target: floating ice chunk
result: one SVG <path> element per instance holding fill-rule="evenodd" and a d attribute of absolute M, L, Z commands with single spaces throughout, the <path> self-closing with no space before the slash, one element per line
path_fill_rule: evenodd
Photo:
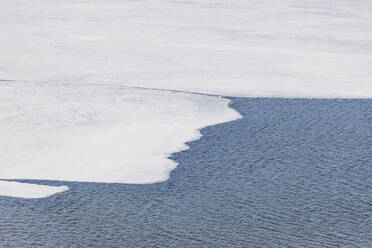
<path fill-rule="evenodd" d="M 57 186 L 59 187 L 53 186 L 41 185 L 35 184 L 6 181 L 0 180 L 0 196 L 5 196 L 25 198 L 42 198 L 50 196 L 54 194 L 62 192 L 68 190 L 68 186 Z"/>

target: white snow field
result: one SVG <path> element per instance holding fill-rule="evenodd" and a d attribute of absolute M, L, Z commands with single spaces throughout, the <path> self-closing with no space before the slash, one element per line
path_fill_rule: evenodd
<path fill-rule="evenodd" d="M 330 1 L 318 0 L 201 0 L 197 1 L 171 0 L 0 0 L 0 179 L 40 179 L 74 181 L 135 183 L 148 183 L 166 180 L 170 171 L 177 165 L 166 156 L 185 147 L 184 143 L 199 136 L 198 128 L 238 118 L 239 114 L 227 107 L 228 100 L 219 97 L 157 90 L 161 89 L 235 96 L 323 97 L 372 98 L 372 2 L 341 0 Z M 0 195 L 4 195 L 4 187 L 8 187 L 3 181 L 0 185 Z"/>

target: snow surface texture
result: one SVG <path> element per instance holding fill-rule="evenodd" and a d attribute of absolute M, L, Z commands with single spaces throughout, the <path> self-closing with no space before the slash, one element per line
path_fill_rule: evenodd
<path fill-rule="evenodd" d="M 316 0 L 201 0 L 194 1 L 174 0 L 133 1 L 129 0 L 2 0 L 0 11 L 0 79 L 63 82 L 70 81 L 79 83 L 92 82 L 192 91 L 223 95 L 256 96 L 355 97 L 372 97 L 372 1 L 336 0 L 332 1 Z"/>
<path fill-rule="evenodd" d="M 94 0 L 1 0 L 0 16 L 0 179 L 40 179 L 132 183 L 146 183 L 165 180 L 175 163 L 165 158 L 171 153 L 185 148 L 184 142 L 198 137 L 198 128 L 237 118 L 238 114 L 227 108 L 227 100 L 217 97 L 151 90 L 164 89 L 237 96 L 332 97 L 372 97 L 372 1 L 275 0 L 202 0 L 198 1 L 164 0 L 145 1 L 113 0 L 98 1 Z M 142 87 L 150 90 L 130 89 L 122 86 Z"/>

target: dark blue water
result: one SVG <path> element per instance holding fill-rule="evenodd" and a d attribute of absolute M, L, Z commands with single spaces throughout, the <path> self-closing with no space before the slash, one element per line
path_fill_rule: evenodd
<path fill-rule="evenodd" d="M 234 98 L 232 106 L 244 115 L 244 119 L 205 128 L 202 139 L 190 143 L 190 149 L 172 156 L 181 164 L 172 172 L 169 181 L 150 185 L 141 185 L 26 181 L 52 185 L 68 185 L 71 190 L 45 199 L 27 200 L 0 196 L 0 247 L 368 247 L 372 247 L 372 100 L 263 99 Z"/>

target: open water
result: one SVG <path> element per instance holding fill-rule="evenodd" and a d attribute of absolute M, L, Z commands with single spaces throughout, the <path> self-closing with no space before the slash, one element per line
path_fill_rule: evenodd
<path fill-rule="evenodd" d="M 200 140 L 189 143 L 191 149 L 172 155 L 180 163 L 166 182 L 147 185 L 84 183 L 25 180 L 23 181 L 51 185 L 68 185 L 70 190 L 47 198 L 30 200 L 0 196 L 0 247 L 307 247 L 372 247 L 372 100 L 286 99 L 264 98 L 233 98 L 232 106 L 243 115 L 243 119 L 204 128 Z"/>

